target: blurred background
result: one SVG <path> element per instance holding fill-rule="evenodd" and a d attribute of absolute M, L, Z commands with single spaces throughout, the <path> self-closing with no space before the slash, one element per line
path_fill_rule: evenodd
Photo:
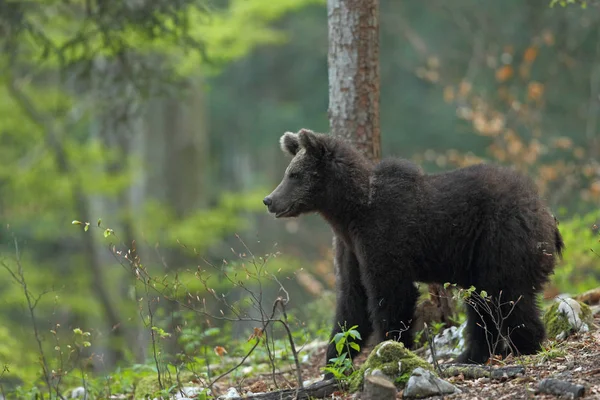
<path fill-rule="evenodd" d="M 334 308 L 324 295 L 333 288 L 330 228 L 315 215 L 283 222 L 268 215 L 261 201 L 278 183 L 289 160 L 280 150 L 278 140 L 283 132 L 307 128 L 320 132 L 328 132 L 327 15 L 325 0 L 103 1 L 0 1 L 0 243 L 0 362 L 10 366 L 2 378 L 8 386 L 39 378 L 38 349 L 21 277 L 25 280 L 34 305 L 39 336 L 51 357 L 59 330 L 67 338 L 77 326 L 93 333 L 89 352 L 102 356 L 91 364 L 94 371 L 110 371 L 120 365 L 148 360 L 150 335 L 140 310 L 144 293 L 129 269 L 110 252 L 113 245 L 125 251 L 133 242 L 143 265 L 156 276 L 177 277 L 198 300 L 207 296 L 206 287 L 194 276 L 198 271 L 250 252 L 257 255 L 279 252 L 269 265 L 284 276 L 291 307 L 302 322 L 319 318 L 328 323 Z M 580 292 L 600 285 L 599 259 L 589 248 L 599 249 L 596 223 L 600 220 L 600 16 L 595 8 L 549 6 L 549 0 L 415 1 L 381 0 L 381 131 L 383 156 L 412 158 L 430 173 L 480 162 L 495 162 L 513 166 L 532 176 L 560 222 L 567 249 L 545 297 Z M 179 313 L 166 303 L 156 307 L 156 318 L 166 331 L 175 332 L 185 319 L 200 333 L 215 325 L 232 337 L 246 339 L 251 324 L 229 324 Z M 236 299 L 244 292 L 216 276 L 212 288 Z M 266 297 L 278 294 L 277 284 L 265 285 Z"/>

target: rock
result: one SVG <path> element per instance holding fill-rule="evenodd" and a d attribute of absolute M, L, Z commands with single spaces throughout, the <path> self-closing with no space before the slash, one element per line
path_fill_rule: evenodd
<path fill-rule="evenodd" d="M 198 398 L 200 394 L 204 392 L 208 395 L 210 394 L 210 390 L 206 391 L 205 389 L 197 387 L 183 387 L 174 391 L 174 393 L 170 399 L 175 400 L 186 400 L 194 398 Z M 159 400 L 157 397 L 152 400 Z"/>
<path fill-rule="evenodd" d="M 84 387 L 76 387 L 71 391 L 70 398 L 74 399 L 79 398 L 85 398 L 86 396 L 86 391 Z"/>
<path fill-rule="evenodd" d="M 394 400 L 396 397 L 396 388 L 394 384 L 389 380 L 385 378 L 377 376 L 369 376 L 365 378 L 364 383 L 363 400 Z"/>
<path fill-rule="evenodd" d="M 544 321 L 549 337 L 558 340 L 563 340 L 571 334 L 588 332 L 593 319 L 590 307 L 585 304 L 571 298 L 565 297 L 557 298 L 555 303 L 547 310 L 544 316 Z"/>
<path fill-rule="evenodd" d="M 218 397 L 218 400 L 227 400 L 240 399 L 241 397 L 237 390 L 235 388 L 231 387 L 232 388 L 229 388 L 226 394 Z"/>
<path fill-rule="evenodd" d="M 409 350 L 405 348 L 403 344 L 392 340 L 388 340 L 377 345 L 370 354 L 365 362 L 360 369 L 350 380 L 349 390 L 352 392 L 362 389 L 364 378 L 370 376 L 379 376 L 384 377 L 392 381 L 399 388 L 404 387 L 414 369 L 418 367 L 426 369 L 432 370 L 432 366 Z"/>
<path fill-rule="evenodd" d="M 463 333 L 466 326 L 466 321 L 458 327 L 453 326 L 445 329 L 439 334 L 435 336 L 433 340 L 436 359 L 449 358 L 456 358 L 465 348 L 465 339 Z M 431 349 L 428 345 L 425 354 L 425 359 L 432 364 L 433 358 L 431 353 Z"/>
<path fill-rule="evenodd" d="M 177 390 L 174 397 L 173 398 L 177 400 L 183 400 L 187 398 L 193 398 L 197 397 L 201 393 L 203 389 L 196 387 L 182 387 L 181 389 Z"/>
<path fill-rule="evenodd" d="M 461 393 L 460 389 L 449 383 L 439 378 L 429 370 L 420 367 L 415 369 L 409 379 L 403 392 L 403 398 L 422 398 L 439 395 L 448 395 Z"/>
<path fill-rule="evenodd" d="M 255 369 L 254 366 L 246 366 L 248 367 L 243 367 L 241 370 L 242 374 L 246 375 L 250 375 Z"/>
<path fill-rule="evenodd" d="M 307 379 L 303 381 L 303 385 L 304 387 L 308 387 L 315 383 L 320 381 L 323 380 L 324 376 L 317 376 L 319 377 L 311 378 Z"/>

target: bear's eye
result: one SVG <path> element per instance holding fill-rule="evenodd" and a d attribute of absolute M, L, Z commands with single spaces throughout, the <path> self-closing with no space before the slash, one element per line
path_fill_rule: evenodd
<path fill-rule="evenodd" d="M 292 179 L 297 180 L 295 179 L 300 179 L 300 173 L 296 172 L 292 172 L 289 174 L 289 178 Z"/>

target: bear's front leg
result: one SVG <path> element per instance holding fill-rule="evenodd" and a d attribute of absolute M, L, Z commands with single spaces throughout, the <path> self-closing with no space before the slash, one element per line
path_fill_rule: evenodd
<path fill-rule="evenodd" d="M 369 317 L 367 294 L 361 282 L 359 266 L 358 261 L 355 255 L 345 244 L 341 239 L 334 237 L 334 246 L 335 256 L 334 263 L 336 274 L 336 312 L 334 324 L 330 337 L 330 342 L 338 332 L 356 325 L 361 336 L 361 340 L 355 340 L 358 345 L 362 348 L 363 344 L 368 340 L 373 330 L 372 323 Z M 329 363 L 332 358 L 338 357 L 335 342 L 328 344 L 326 359 L 326 363 Z M 351 359 L 359 352 L 354 349 L 350 348 L 349 353 Z M 325 374 L 324 379 L 331 379 L 335 376 L 329 372 Z M 349 351 L 346 346 L 342 352 Z"/>

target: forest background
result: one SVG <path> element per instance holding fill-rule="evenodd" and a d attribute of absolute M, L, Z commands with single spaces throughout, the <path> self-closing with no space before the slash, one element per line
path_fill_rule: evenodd
<path fill-rule="evenodd" d="M 328 132 L 327 14 L 324 0 L 134 1 L 0 1 L 0 263 L 0 361 L 5 367 L 0 380 L 4 390 L 29 391 L 81 376 L 105 376 L 132 366 L 161 370 L 161 363 L 210 365 L 246 342 L 255 322 L 221 319 L 225 294 L 230 304 L 245 299 L 245 290 L 225 275 L 265 264 L 279 278 L 250 285 L 269 306 L 284 286 L 289 296 L 288 310 L 298 340 L 326 339 L 334 303 L 330 228 L 316 216 L 279 222 L 267 214 L 261 200 L 278 183 L 288 160 L 278 147 L 281 133 L 305 128 Z M 473 1 L 469 0 L 414 2 L 381 0 L 381 155 L 407 157 L 433 172 L 480 162 L 495 162 L 513 166 L 534 177 L 560 223 L 567 250 L 545 295 L 548 299 L 559 293 L 577 293 L 600 285 L 597 224 L 600 218 L 600 15 L 582 7 L 551 7 L 548 0 Z M 156 282 L 140 279 L 139 270 L 156 278 Z M 112 375 L 124 389 L 127 379 Z"/>

